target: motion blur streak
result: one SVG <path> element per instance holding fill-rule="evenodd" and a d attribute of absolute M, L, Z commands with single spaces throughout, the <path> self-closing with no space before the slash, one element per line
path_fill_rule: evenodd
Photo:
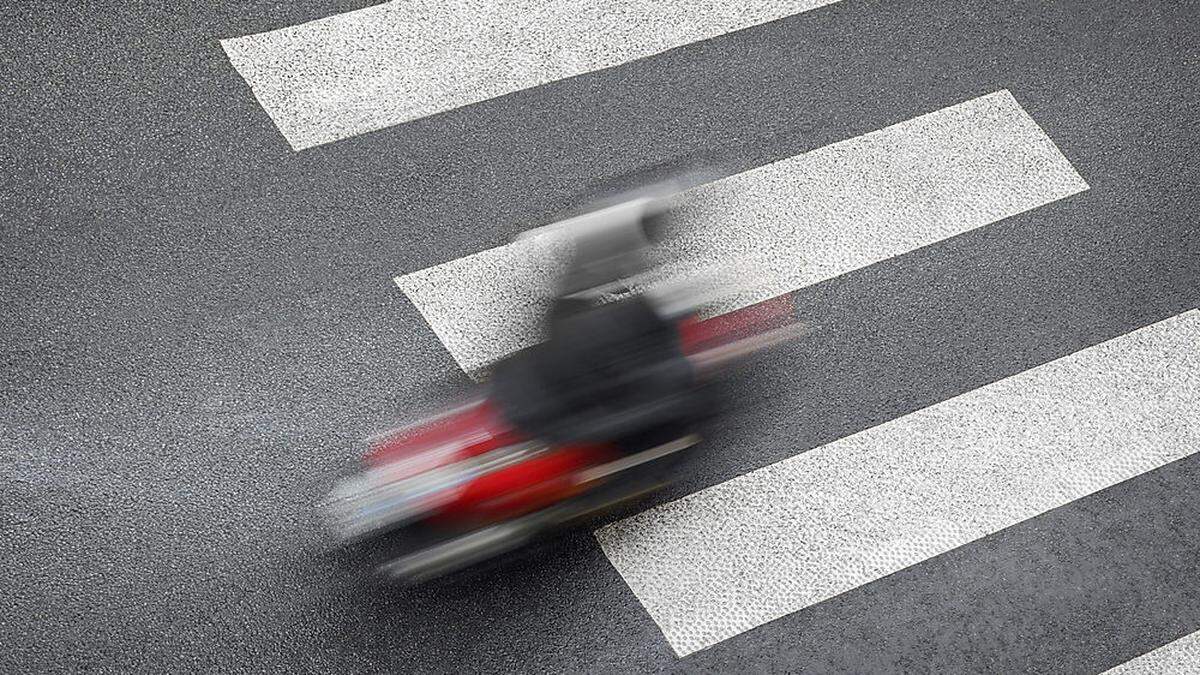
<path fill-rule="evenodd" d="M 671 221 L 689 183 L 682 179 L 664 186 L 647 186 L 619 202 L 521 236 L 521 242 L 553 242 L 567 263 L 556 275 L 549 308 L 543 320 L 546 339 L 497 362 L 491 381 L 469 405 L 372 439 L 362 471 L 339 482 L 324 505 L 335 533 L 345 543 L 379 537 L 397 545 L 376 568 L 387 579 L 415 584 L 496 557 L 614 505 L 636 498 L 673 480 L 686 453 L 700 442 L 696 424 L 718 413 L 712 387 L 721 371 L 744 358 L 807 333 L 812 328 L 797 318 L 790 293 L 704 320 L 701 313 L 726 303 L 721 293 L 739 293 L 739 286 L 721 287 L 722 274 L 712 275 L 695 290 L 696 278 L 681 278 L 657 266 L 652 241 Z M 525 263 L 536 269 L 544 262 L 533 258 Z"/>

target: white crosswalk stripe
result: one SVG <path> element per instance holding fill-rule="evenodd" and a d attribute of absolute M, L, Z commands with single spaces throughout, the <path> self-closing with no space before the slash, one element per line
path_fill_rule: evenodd
<path fill-rule="evenodd" d="M 530 1 L 526 0 L 459 0 L 455 2 L 394 1 L 270 32 L 221 40 L 226 53 L 292 147 L 298 150 L 342 139 L 546 83 L 613 66 L 688 44 L 829 4 L 837 0 L 748 0 L 743 2 L 627 0 L 598 3 L 591 0 Z"/>
<path fill-rule="evenodd" d="M 733 260 L 755 272 L 755 283 L 719 310 L 729 310 L 841 275 L 1086 190 L 1088 186 L 1008 91 L 1001 91 L 697 188 L 686 195 L 679 238 L 665 242 L 666 255 L 691 272 Z M 399 277 L 397 281 L 465 372 L 476 376 L 494 361 L 540 339 L 540 324 L 557 271 L 566 262 L 551 242 L 523 240 Z"/>
<path fill-rule="evenodd" d="M 1200 410 L 1200 313 L 1194 310 L 1000 381 L 661 506 L 597 531 L 601 546 L 678 653 L 683 656 L 1200 450 L 1200 431 L 1192 424 Z"/>

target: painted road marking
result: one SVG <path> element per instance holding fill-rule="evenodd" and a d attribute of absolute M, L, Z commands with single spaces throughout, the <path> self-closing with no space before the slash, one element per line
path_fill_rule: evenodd
<path fill-rule="evenodd" d="M 1185 636 L 1123 664 L 1105 672 L 1105 675 L 1174 675 L 1182 673 L 1200 673 L 1200 631 Z"/>
<path fill-rule="evenodd" d="M 726 311 L 841 275 L 1086 190 L 1088 185 L 1007 90 L 1003 90 L 696 188 L 685 194 L 679 232 L 664 243 L 665 254 L 685 271 L 696 272 L 734 260 L 751 269 L 753 282 L 717 310 Z M 465 372 L 477 376 L 496 360 L 540 340 L 540 321 L 565 257 L 560 244 L 551 238 L 518 241 L 396 278 L 398 283 Z"/>
<path fill-rule="evenodd" d="M 1200 404 L 1200 311 L 1195 309 L 698 492 L 600 529 L 595 534 L 606 555 L 682 657 L 1200 450 L 1200 429 L 1194 424 Z"/>
<path fill-rule="evenodd" d="M 746 0 L 736 3 L 702 0 L 664 2 L 660 0 L 558 0 L 549 3 L 524 0 L 460 0 L 448 3 L 423 0 L 397 0 L 290 27 L 220 41 L 230 60 L 294 150 L 301 150 L 558 80 L 609 67 L 826 5 L 837 0 Z"/>

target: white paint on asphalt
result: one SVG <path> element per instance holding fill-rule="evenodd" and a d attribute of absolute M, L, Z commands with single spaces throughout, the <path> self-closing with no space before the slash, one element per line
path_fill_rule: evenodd
<path fill-rule="evenodd" d="M 538 0 L 397 0 L 282 29 L 220 41 L 229 58 L 292 147 L 298 150 L 346 138 L 550 82 L 616 65 L 829 4 L 837 0 L 745 0 L 735 3 L 712 0 L 556 0 L 552 3 Z"/>
<path fill-rule="evenodd" d="M 678 231 L 664 242 L 664 255 L 683 271 L 696 273 L 734 261 L 744 270 L 745 288 L 717 310 L 734 309 L 855 270 L 1086 190 L 1088 185 L 1008 91 L 1000 91 L 693 189 L 683 195 Z M 551 237 L 519 241 L 396 278 L 399 284 L 465 372 L 477 377 L 493 361 L 540 340 L 540 325 L 556 275 L 566 261 L 562 246 Z"/>
<path fill-rule="evenodd" d="M 1186 673 L 1200 673 L 1200 632 L 1195 632 L 1178 639 L 1150 652 L 1105 672 L 1105 675 L 1176 675 Z"/>
<path fill-rule="evenodd" d="M 1200 408 L 1200 311 L 1192 310 L 706 489 L 600 529 L 595 535 L 604 551 L 680 656 L 692 653 L 1200 450 L 1200 429 L 1194 423 Z"/>

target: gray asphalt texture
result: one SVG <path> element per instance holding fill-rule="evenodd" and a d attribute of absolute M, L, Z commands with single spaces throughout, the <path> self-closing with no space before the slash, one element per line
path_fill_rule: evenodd
<path fill-rule="evenodd" d="M 704 159 L 731 174 L 1007 87 L 1092 186 L 1090 191 L 804 290 L 801 310 L 822 329 L 810 340 L 766 359 L 730 383 L 731 414 L 716 428 L 692 471 L 655 501 L 685 494 L 1180 312 L 1200 303 L 1200 228 L 1197 223 L 1200 2 L 876 2 L 847 1 L 643 60 L 306 151 L 292 153 L 225 58 L 216 40 L 318 18 L 365 3 L 141 5 L 10 3 L 3 14 L 0 79 L 8 96 L 0 155 L 3 160 L 0 419 L 0 557 L 7 571 L 0 599 L 0 671 L 628 671 L 980 671 L 1097 672 L 1200 628 L 1200 454 L 1178 462 L 679 660 L 585 531 L 510 565 L 422 589 L 398 591 L 371 582 L 354 554 L 331 551 L 315 524 L 311 506 L 356 458 L 356 440 L 393 420 L 414 418 L 470 386 L 390 277 L 498 244 L 662 165 Z"/>

